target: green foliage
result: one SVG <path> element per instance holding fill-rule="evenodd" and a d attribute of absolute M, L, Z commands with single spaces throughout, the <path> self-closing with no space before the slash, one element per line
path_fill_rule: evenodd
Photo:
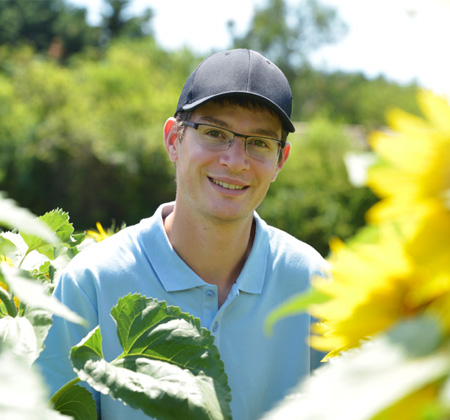
<path fill-rule="evenodd" d="M 58 399 L 54 402 L 53 409 L 61 413 L 61 414 L 70 416 L 75 420 L 97 420 L 97 412 L 96 405 L 91 393 L 86 389 L 80 386 L 75 385 L 70 387 L 67 391 L 60 395 Z"/>
<path fill-rule="evenodd" d="M 268 195 L 258 210 L 259 214 L 269 223 L 282 229 L 311 245 L 326 257 L 329 251 L 329 240 L 334 236 L 345 239 L 354 234 L 358 228 L 364 225 L 364 213 L 377 199 L 367 188 L 356 188 L 350 184 L 344 161 L 345 154 L 351 150 L 362 150 L 360 145 L 352 143 L 351 139 L 343 130 L 342 126 L 334 124 L 322 117 L 311 122 L 305 132 L 294 134 L 290 140 L 292 144 L 291 154 L 284 168 L 280 173 L 275 183 L 271 185 Z"/>
<path fill-rule="evenodd" d="M 59 239 L 59 244 L 63 244 L 68 248 L 73 248 L 76 255 L 77 252 L 76 246 L 80 244 L 84 238 L 84 234 L 73 235 L 74 231 L 73 225 L 69 221 L 69 214 L 59 209 L 46 213 L 38 219 L 47 224 L 52 231 Z M 22 233 L 21 235 L 23 239 L 28 247 L 25 257 L 32 251 L 37 251 L 52 260 L 55 258 L 55 247 L 45 239 L 42 239 L 38 236 Z"/>
<path fill-rule="evenodd" d="M 56 244 L 58 243 L 50 228 L 40 220 L 36 220 L 35 216 L 29 211 L 18 206 L 14 200 L 8 199 L 4 193 L 0 191 L 0 226 L 4 226 L 11 229 L 16 228 L 20 229 L 25 234 L 35 235 L 50 243 Z M 10 241 L 5 238 L 0 237 L 0 251 L 9 252 L 15 247 Z"/>
<path fill-rule="evenodd" d="M 386 125 L 386 112 L 395 107 L 417 115 L 421 114 L 416 99 L 418 88 L 417 84 L 402 85 L 392 82 L 381 76 L 374 79 L 370 79 L 360 73 L 346 73 L 340 72 L 328 73 L 317 71 L 305 65 L 297 71 L 295 80 L 291 81 L 294 99 L 293 119 L 299 121 L 304 121 L 313 119 L 317 117 L 325 117 L 335 122 L 362 126 L 368 129 L 374 129 Z"/>
<path fill-rule="evenodd" d="M 149 23 L 153 15 L 152 9 L 147 9 L 138 16 L 131 17 L 127 17 L 127 9 L 130 4 L 130 0 L 105 0 L 105 4 L 109 9 L 109 13 L 104 16 L 102 24 L 105 34 L 109 39 L 118 37 L 139 38 L 150 35 L 152 32 Z"/>
<path fill-rule="evenodd" d="M 286 0 L 268 0 L 264 5 L 256 9 L 248 30 L 243 36 L 236 36 L 233 32 L 233 22 L 229 24 L 232 32 L 234 48 L 249 48 L 260 52 L 279 66 L 285 73 L 290 82 L 294 81 L 295 75 L 299 67 L 307 62 L 308 53 L 326 43 L 330 43 L 337 40 L 345 30 L 345 26 L 338 17 L 335 9 L 321 5 L 317 0 L 305 0 L 296 5 L 287 5 Z"/>
<path fill-rule="evenodd" d="M 47 406 L 49 396 L 41 378 L 32 365 L 44 347 L 44 341 L 52 324 L 52 313 L 74 322 L 84 322 L 81 318 L 55 299 L 49 295 L 48 279 L 44 276 L 44 283 L 42 283 L 42 269 L 37 276 L 31 264 L 28 271 L 18 267 L 27 265 L 26 258 L 33 255 L 20 233 L 6 232 L 0 234 L 0 389 L 0 418 L 48 420 L 69 419 L 51 410 Z M 68 217 L 59 211 L 49 213 L 40 219 L 33 217 L 31 213 L 20 207 L 2 193 L 0 197 L 0 225 L 18 229 L 29 239 L 29 244 L 35 252 L 47 250 L 45 258 L 53 260 L 56 250 L 65 246 L 61 240 L 67 241 L 70 239 Z M 47 269 L 50 265 L 50 260 L 48 260 Z"/>
<path fill-rule="evenodd" d="M 152 40 L 145 39 L 138 41 L 116 41 L 101 59 L 87 55 L 75 57 L 67 67 L 54 62 L 39 60 L 27 50 L 16 51 L 0 50 L 10 63 L 8 73 L 0 74 L 0 94 L 6 101 L 0 101 L 0 148 L 7 152 L 0 155 L 0 187 L 35 213 L 42 214 L 49 208 L 61 207 L 68 210 L 75 224 L 84 230 L 92 226 L 95 220 L 109 226 L 112 218 L 130 225 L 145 217 L 162 202 L 173 199 L 175 187 L 173 167 L 166 155 L 162 139 L 162 127 L 167 117 L 172 115 L 184 80 L 196 61 L 188 51 L 169 55 L 156 46 Z"/>
<path fill-rule="evenodd" d="M 86 9 L 69 6 L 62 0 L 42 0 L 38 1 L 18 0 L 2 0 L 0 4 L 0 45 L 11 45 L 16 46 L 25 43 L 31 44 L 37 51 L 45 53 L 54 58 L 58 58 L 69 55 L 82 50 L 87 45 L 98 45 L 100 33 L 97 28 L 90 27 L 86 21 Z"/>
<path fill-rule="evenodd" d="M 110 312 L 116 323 L 119 340 L 123 348 L 123 353 L 110 363 L 103 359 L 101 344 L 101 333 L 98 327 L 92 331 L 86 339 L 72 349 L 71 360 L 80 378 L 102 393 L 106 392 L 114 398 L 120 399 L 131 407 L 142 410 L 147 415 L 163 419 L 181 418 L 186 419 L 231 419 L 231 412 L 229 406 L 231 395 L 223 365 L 217 349 L 213 344 L 213 339 L 208 330 L 201 328 L 199 320 L 175 307 L 169 307 L 163 302 L 136 294 L 124 296 Z"/>

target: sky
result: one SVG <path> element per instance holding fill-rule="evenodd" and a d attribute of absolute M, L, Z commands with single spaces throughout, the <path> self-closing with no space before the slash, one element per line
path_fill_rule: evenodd
<path fill-rule="evenodd" d="M 448 53 L 450 37 L 450 0 L 318 0 L 321 4 L 334 7 L 348 28 L 346 35 L 337 43 L 323 47 L 314 53 L 310 58 L 316 68 L 331 71 L 339 70 L 364 73 L 368 77 L 372 78 L 381 75 L 390 80 L 405 84 L 415 81 L 420 85 L 441 94 L 450 95 L 450 57 Z M 131 0 L 130 13 L 137 14 L 148 6 L 154 11 L 153 28 L 156 38 L 161 45 L 168 49 L 175 49 L 186 45 L 197 52 L 207 54 L 213 49 L 224 49 L 229 47 L 231 41 L 227 26 L 229 20 L 234 20 L 236 33 L 241 34 L 247 29 L 251 20 L 255 7 L 262 7 L 267 0 Z M 103 11 L 103 0 L 69 0 L 74 4 L 86 7 L 89 12 L 88 19 L 93 24 L 98 23 Z M 301 0 L 287 0 L 291 5 Z"/>

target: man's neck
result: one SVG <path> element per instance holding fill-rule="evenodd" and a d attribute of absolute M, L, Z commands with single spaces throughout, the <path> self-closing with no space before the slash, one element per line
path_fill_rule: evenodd
<path fill-rule="evenodd" d="M 172 245 L 176 252 L 193 271 L 206 282 L 217 286 L 219 295 L 219 307 L 224 302 L 232 286 L 236 281 L 251 250 L 255 232 L 252 219 L 236 221 L 232 223 L 219 223 L 205 220 L 201 223 L 189 219 L 178 213 L 175 206 L 174 211 L 167 216 L 164 221 L 165 230 Z"/>

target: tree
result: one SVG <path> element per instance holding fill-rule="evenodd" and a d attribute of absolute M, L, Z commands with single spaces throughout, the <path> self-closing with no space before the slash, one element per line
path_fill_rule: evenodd
<path fill-rule="evenodd" d="M 86 9 L 69 6 L 62 0 L 44 0 L 38 1 L 16 0 L 2 0 L 0 4 L 0 45 L 18 46 L 25 43 L 29 44 L 39 52 L 47 53 L 54 58 L 65 57 L 82 50 L 85 45 L 98 45 L 99 29 L 88 25 L 86 21 Z"/>
<path fill-rule="evenodd" d="M 199 59 L 186 50 L 170 54 L 161 49 L 152 39 L 118 39 L 111 43 L 100 58 L 87 52 L 63 65 L 55 60 L 43 60 L 28 49 L 9 52 L 0 47 L 0 64 L 8 63 L 7 71 L 0 70 L 0 189 L 8 192 L 9 196 L 38 214 L 57 207 L 67 210 L 80 230 L 90 228 L 98 221 L 109 226 L 112 219 L 128 225 L 139 222 L 163 202 L 173 199 L 175 186 L 172 163 L 168 159 L 161 137 L 161 129 L 167 117 L 174 114 L 174 108 L 183 84 Z"/>
<path fill-rule="evenodd" d="M 234 32 L 234 21 L 228 23 L 232 38 L 233 48 L 250 48 L 258 51 L 273 61 L 283 70 L 290 81 L 294 80 L 296 70 L 307 62 L 307 56 L 313 50 L 324 44 L 337 40 L 345 32 L 345 26 L 334 9 L 322 6 L 317 0 L 305 0 L 295 7 L 287 5 L 286 0 L 268 0 L 266 5 L 256 10 L 248 31 L 242 36 L 237 36 Z"/>
<path fill-rule="evenodd" d="M 277 178 L 276 182 L 272 184 L 266 198 L 258 209 L 258 213 L 267 223 L 283 230 L 311 245 L 325 257 L 329 252 L 329 242 L 332 237 L 348 238 L 364 225 L 364 215 L 367 210 L 376 200 L 375 195 L 365 187 L 359 188 L 351 185 L 345 164 L 345 155 L 349 152 L 361 152 L 365 150 L 360 144 L 356 144 L 340 125 L 335 124 L 324 118 L 318 118 L 309 123 L 308 127 L 293 134 L 289 137 L 292 147 L 289 159 Z"/>
<path fill-rule="evenodd" d="M 146 36 L 152 36 L 152 31 L 149 24 L 153 16 L 153 12 L 149 7 L 144 11 L 141 16 L 127 17 L 127 9 L 130 4 L 130 0 L 104 0 L 109 9 L 109 13 L 103 16 L 103 20 L 102 25 L 106 39 L 116 38 L 117 37 L 140 38 Z"/>
<path fill-rule="evenodd" d="M 333 121 L 347 124 L 362 125 L 367 129 L 379 128 L 386 125 L 386 112 L 393 107 L 400 107 L 405 110 L 416 115 L 421 115 L 416 100 L 416 95 L 419 88 L 417 84 L 400 85 L 381 76 L 374 79 L 370 79 L 361 73 L 346 73 L 339 71 L 331 73 L 314 70 L 307 65 L 297 71 L 295 82 L 292 87 L 294 97 L 293 120 L 298 121 L 309 121 L 318 116 L 325 116 Z"/>

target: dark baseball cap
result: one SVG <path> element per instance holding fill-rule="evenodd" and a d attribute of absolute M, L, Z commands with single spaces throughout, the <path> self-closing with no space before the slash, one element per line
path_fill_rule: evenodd
<path fill-rule="evenodd" d="M 214 98 L 230 96 L 248 96 L 257 98 L 277 113 L 280 118 L 285 129 L 289 132 L 294 132 L 295 129 L 290 119 L 292 108 L 292 93 L 288 82 L 284 74 L 276 65 L 256 51 L 245 49 L 236 49 L 213 54 L 203 60 L 186 81 L 180 96 L 175 114 L 182 110 L 187 111 L 191 110 Z"/>

